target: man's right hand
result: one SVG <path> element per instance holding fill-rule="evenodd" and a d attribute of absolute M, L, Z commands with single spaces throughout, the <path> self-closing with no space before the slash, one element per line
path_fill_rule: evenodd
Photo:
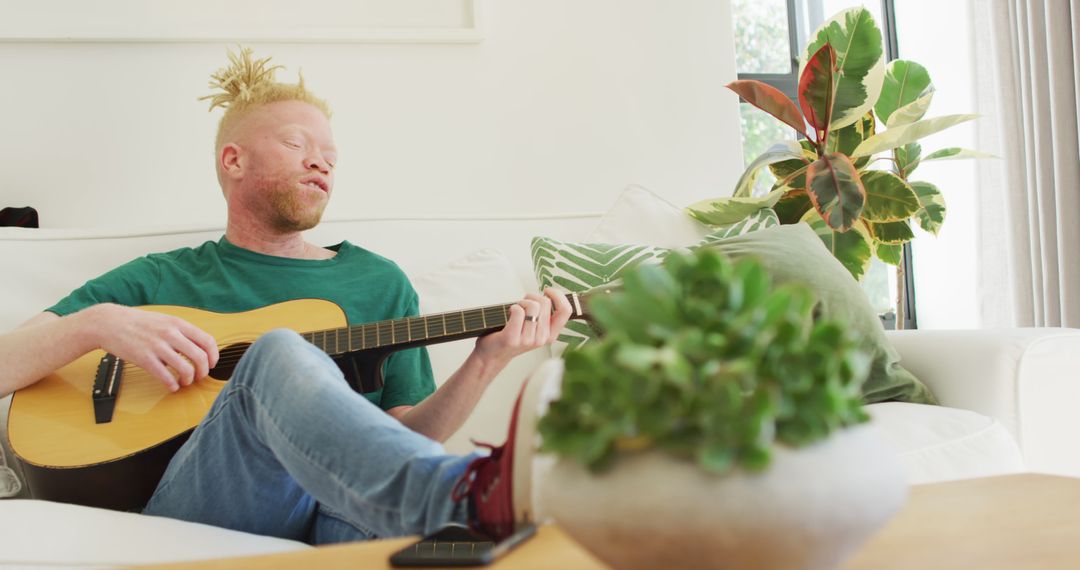
<path fill-rule="evenodd" d="M 102 304 L 87 308 L 85 317 L 93 323 L 95 342 L 102 349 L 138 366 L 163 382 L 170 391 L 175 391 L 199 378 L 205 377 L 216 364 L 219 357 L 217 343 L 213 336 L 181 318 L 144 310 L 112 304 Z"/>

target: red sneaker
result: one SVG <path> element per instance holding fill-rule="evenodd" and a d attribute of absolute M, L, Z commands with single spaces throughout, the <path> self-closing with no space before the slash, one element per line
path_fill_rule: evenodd
<path fill-rule="evenodd" d="M 520 527 L 534 522 L 532 493 L 533 457 L 537 447 L 536 430 L 541 401 L 551 401 L 544 391 L 553 385 L 551 379 L 560 380 L 563 368 L 563 360 L 551 359 L 542 364 L 523 385 L 514 404 L 506 443 L 498 447 L 488 444 L 475 442 L 478 446 L 490 448 L 491 452 L 488 456 L 480 457 L 471 462 L 455 486 L 452 496 L 455 501 L 469 499 L 469 525 L 472 530 L 485 534 L 499 541 L 514 533 Z"/>

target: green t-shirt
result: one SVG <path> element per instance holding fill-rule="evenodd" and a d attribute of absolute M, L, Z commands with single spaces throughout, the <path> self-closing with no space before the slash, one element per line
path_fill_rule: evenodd
<path fill-rule="evenodd" d="M 88 282 L 47 310 L 63 316 L 95 304 L 108 302 L 128 306 L 151 305 L 176 305 L 223 313 L 241 312 L 288 300 L 314 298 L 332 301 L 343 309 L 350 326 L 376 321 L 418 315 L 418 297 L 407 277 L 394 262 L 346 241 L 328 248 L 337 252 L 333 258 L 322 260 L 292 259 L 261 254 L 235 246 L 222 237 L 219 241 L 138 258 Z M 384 388 L 363 395 L 385 410 L 402 405 L 415 405 L 432 393 L 435 388 L 429 356 L 425 346 L 391 353 L 384 365 Z"/>

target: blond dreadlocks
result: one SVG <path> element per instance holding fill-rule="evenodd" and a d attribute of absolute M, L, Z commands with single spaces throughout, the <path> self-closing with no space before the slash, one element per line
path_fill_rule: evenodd
<path fill-rule="evenodd" d="M 210 111 L 220 106 L 225 110 L 218 127 L 215 149 L 220 150 L 230 126 L 234 124 L 250 110 L 272 102 L 296 100 L 308 103 L 318 108 L 329 118 L 332 114 L 326 102 L 306 90 L 302 74 L 298 74 L 298 83 L 294 84 L 275 82 L 275 72 L 283 66 L 268 66 L 271 58 L 253 59 L 253 51 L 249 48 L 240 48 L 238 53 L 228 52 L 230 64 L 211 75 L 210 88 L 221 91 L 199 98 L 199 100 L 210 100 Z"/>

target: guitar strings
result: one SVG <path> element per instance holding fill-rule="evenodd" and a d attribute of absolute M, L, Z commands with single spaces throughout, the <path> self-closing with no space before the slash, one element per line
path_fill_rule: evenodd
<path fill-rule="evenodd" d="M 219 359 L 215 368 L 235 366 L 247 351 L 254 339 L 240 339 L 219 352 Z M 483 321 L 471 318 L 467 318 L 462 324 L 463 328 L 462 332 L 476 332 L 482 329 Z M 126 373 L 132 369 L 143 369 L 137 365 L 125 360 L 121 370 Z M 323 333 L 325 342 L 325 331 L 317 331 L 302 335 L 306 337 L 310 336 L 309 342 L 318 346 L 314 339 L 315 334 Z M 372 347 L 364 347 L 360 349 L 377 348 L 384 345 L 378 344 Z M 456 332 L 449 332 L 446 334 L 459 334 Z M 318 347 L 327 352 L 326 347 Z M 475 324 L 478 328 L 472 329 Z M 246 346 L 235 346 L 239 344 Z"/>

